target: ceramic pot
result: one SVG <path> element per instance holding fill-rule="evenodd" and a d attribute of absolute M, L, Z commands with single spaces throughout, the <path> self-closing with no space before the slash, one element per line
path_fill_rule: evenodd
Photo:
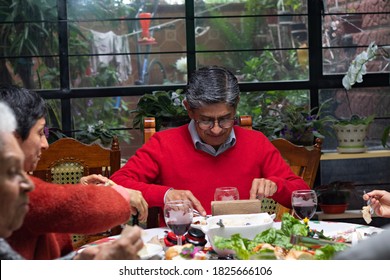
<path fill-rule="evenodd" d="M 365 152 L 367 148 L 364 144 L 364 141 L 367 135 L 368 129 L 368 125 L 363 124 L 357 125 L 347 124 L 349 125 L 340 125 L 338 124 L 334 126 L 334 130 L 335 130 L 337 135 L 338 145 L 337 149 L 339 153 L 358 153 Z"/>
<path fill-rule="evenodd" d="M 322 204 L 320 203 L 319 205 L 324 213 L 327 214 L 339 214 L 344 213 L 348 206 L 348 204 L 339 204 L 335 205 L 327 204 Z"/>

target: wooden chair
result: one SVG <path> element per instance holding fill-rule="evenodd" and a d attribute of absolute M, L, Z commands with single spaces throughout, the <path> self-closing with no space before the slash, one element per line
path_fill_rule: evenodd
<path fill-rule="evenodd" d="M 310 188 L 313 188 L 319 165 L 321 156 L 322 140 L 316 137 L 314 146 L 308 147 L 296 145 L 285 139 L 281 138 L 270 141 L 280 152 L 282 156 L 290 166 L 294 173 L 304 179 L 304 181 L 308 184 Z M 285 207 L 277 203 L 271 199 L 262 199 L 262 212 L 276 213 L 276 220 L 280 220 L 283 214 L 287 212 L 291 212 L 291 209 Z M 245 124 L 242 126 L 248 129 L 252 129 L 252 120 L 251 116 L 240 116 L 240 123 Z"/>
<path fill-rule="evenodd" d="M 47 150 L 43 151 L 41 157 L 35 170 L 30 174 L 45 181 L 60 184 L 74 184 L 79 183 L 81 177 L 91 174 L 101 174 L 108 177 L 120 168 L 120 151 L 118 138 L 114 137 L 111 148 L 105 148 L 98 144 L 94 144 L 90 145 L 82 143 L 72 138 L 62 138 L 51 144 Z M 121 225 L 106 232 L 93 235 L 84 235 L 76 234 L 72 235 L 72 241 L 75 249 L 85 244 L 112 234 L 119 234 L 121 230 Z"/>

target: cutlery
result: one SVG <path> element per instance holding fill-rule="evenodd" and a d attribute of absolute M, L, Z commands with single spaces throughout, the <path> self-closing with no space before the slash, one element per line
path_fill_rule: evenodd
<path fill-rule="evenodd" d="M 299 235 L 294 235 L 293 233 L 290 238 L 290 243 L 294 245 L 300 245 L 308 247 L 312 247 L 316 245 L 327 245 L 329 244 L 334 245 L 339 244 L 337 245 L 343 244 L 347 246 L 350 246 L 350 244 L 339 242 L 332 241 L 303 236 Z"/>
<path fill-rule="evenodd" d="M 193 210 L 194 217 L 199 216 L 204 217 L 206 219 L 212 216 L 210 215 L 202 216 L 198 210 L 194 209 Z"/>
<path fill-rule="evenodd" d="M 372 207 L 371 206 L 371 200 L 370 199 L 372 197 L 369 197 L 369 198 L 367 201 L 367 206 L 370 206 L 370 214 L 373 215 L 374 213 L 374 211 Z M 365 189 L 364 191 L 363 191 L 365 195 L 366 193 Z"/>
<path fill-rule="evenodd" d="M 226 227 L 225 226 L 222 221 L 222 219 L 219 219 L 219 220 L 216 224 L 220 226 L 222 228 Z"/>

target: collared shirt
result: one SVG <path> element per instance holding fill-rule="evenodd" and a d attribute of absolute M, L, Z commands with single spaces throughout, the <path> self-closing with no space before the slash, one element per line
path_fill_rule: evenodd
<path fill-rule="evenodd" d="M 196 130 L 195 126 L 195 122 L 196 121 L 192 120 L 189 124 L 188 129 L 191 135 L 192 140 L 196 149 L 201 150 L 213 156 L 217 156 L 235 145 L 236 141 L 235 132 L 234 134 L 234 129 L 232 129 L 230 134 L 226 141 L 217 150 L 213 147 L 210 145 L 203 142 L 200 138 Z"/>

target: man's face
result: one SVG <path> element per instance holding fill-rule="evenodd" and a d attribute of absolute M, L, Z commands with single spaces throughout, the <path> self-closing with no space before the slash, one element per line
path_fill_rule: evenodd
<path fill-rule="evenodd" d="M 229 136 L 233 127 L 223 128 L 218 125 L 218 121 L 231 120 L 235 117 L 236 111 L 234 108 L 224 103 L 218 103 L 204 106 L 198 109 L 190 109 L 187 103 L 185 103 L 189 115 L 191 119 L 195 120 L 196 124 L 195 125 L 197 131 L 202 141 L 216 148 L 223 144 Z M 213 128 L 204 129 L 199 125 L 199 121 L 213 121 L 214 123 Z"/>
<path fill-rule="evenodd" d="M 28 137 L 24 142 L 19 138 L 18 140 L 23 152 L 25 156 L 24 170 L 27 172 L 34 171 L 37 165 L 41 155 L 42 150 L 48 149 L 48 143 L 44 132 L 44 128 L 46 123 L 44 118 L 40 118 L 36 123 L 31 129 Z"/>
<path fill-rule="evenodd" d="M 28 192 L 33 190 L 34 187 L 30 180 L 28 179 L 23 167 L 24 161 L 24 155 L 18 143 L 12 133 L 2 133 L 0 136 L 3 140 L 4 145 L 0 151 L 0 237 L 5 238 L 9 236 L 22 225 L 24 218 L 29 208 L 29 203 Z"/>

